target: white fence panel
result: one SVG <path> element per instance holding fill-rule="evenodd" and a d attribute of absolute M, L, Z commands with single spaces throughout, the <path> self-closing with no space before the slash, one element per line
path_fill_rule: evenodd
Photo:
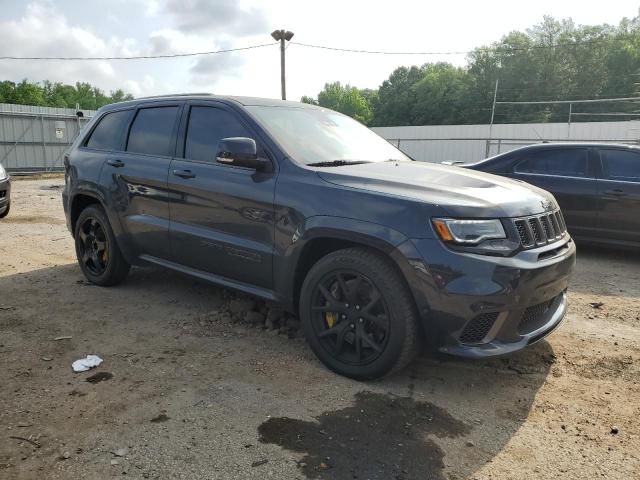
<path fill-rule="evenodd" d="M 509 151 L 522 146 L 543 141 L 558 142 L 606 142 L 640 144 L 640 120 L 620 122 L 541 123 L 535 124 L 514 124 L 476 125 L 415 126 L 393 127 L 375 127 L 371 129 L 417 160 L 432 162 L 452 161 L 465 162 L 473 162 L 498 153 Z"/>

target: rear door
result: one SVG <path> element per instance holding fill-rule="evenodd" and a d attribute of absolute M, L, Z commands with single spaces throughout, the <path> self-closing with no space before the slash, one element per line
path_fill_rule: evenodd
<path fill-rule="evenodd" d="M 510 176 L 547 190 L 553 194 L 557 200 L 564 216 L 569 232 L 576 237 L 598 234 L 597 218 L 601 207 L 590 149 L 578 147 L 561 147 L 563 148 L 532 149 L 523 153 L 514 164 Z"/>
<path fill-rule="evenodd" d="M 272 288 L 272 265 L 274 233 L 274 197 L 276 177 L 275 169 L 271 172 L 257 172 L 252 169 L 216 163 L 217 144 L 224 137 L 250 137 L 257 141 L 259 155 L 267 156 L 260 140 L 251 126 L 234 111 L 222 103 L 189 103 L 184 115 L 184 125 L 181 129 L 180 149 L 183 157 L 172 162 L 169 175 L 171 228 L 171 247 L 174 261 L 182 265 L 237 281 L 265 288 Z"/>
<path fill-rule="evenodd" d="M 176 102 L 158 103 L 140 106 L 134 113 L 133 119 L 125 136 L 125 151 L 119 153 L 106 162 L 102 174 L 102 184 L 106 185 L 112 208 L 117 214 L 126 236 L 128 245 L 135 249 L 137 255 L 145 255 L 166 259 L 170 259 L 169 238 L 169 215 L 167 181 L 170 162 L 175 151 L 177 127 L 181 104 Z"/>
<path fill-rule="evenodd" d="M 613 147 L 599 149 L 602 167 L 602 178 L 598 181 L 603 208 L 601 227 L 603 231 L 607 232 L 610 239 L 626 242 L 640 243 L 640 152 L 634 149 L 617 148 Z"/>

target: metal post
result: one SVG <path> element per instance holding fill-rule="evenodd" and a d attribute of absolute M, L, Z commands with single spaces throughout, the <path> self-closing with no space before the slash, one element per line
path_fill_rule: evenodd
<path fill-rule="evenodd" d="M 489 156 L 490 149 L 490 145 L 492 138 L 492 129 L 494 121 L 495 107 L 496 109 L 497 94 L 499 82 L 499 79 L 497 79 L 495 85 L 491 117 L 489 128 L 489 138 L 486 143 L 486 148 L 485 157 Z"/>
<path fill-rule="evenodd" d="M 43 159 L 45 170 L 47 169 L 47 154 L 45 138 L 44 113 L 40 116 L 41 122 L 42 146 L 43 152 Z"/>
<path fill-rule="evenodd" d="M 570 102 L 569 106 L 568 123 L 568 134 L 567 139 L 570 139 L 571 126 L 572 114 L 572 105 Z"/>
<path fill-rule="evenodd" d="M 80 132 L 81 128 L 81 124 L 80 117 L 78 114 L 79 110 L 80 112 L 80 107 L 79 103 L 76 103 L 75 106 L 77 123 L 78 135 Z"/>
<path fill-rule="evenodd" d="M 283 35 L 280 40 L 281 67 L 281 96 L 282 100 L 286 100 L 286 90 L 285 67 L 285 39 Z"/>

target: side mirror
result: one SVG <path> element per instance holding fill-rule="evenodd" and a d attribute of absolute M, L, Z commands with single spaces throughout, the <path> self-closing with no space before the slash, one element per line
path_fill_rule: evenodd
<path fill-rule="evenodd" d="M 256 142 L 253 139 L 245 137 L 231 137 L 221 139 L 218 145 L 216 157 L 216 162 L 230 165 L 251 168 L 257 170 L 265 170 L 270 163 L 267 159 L 258 158 Z"/>

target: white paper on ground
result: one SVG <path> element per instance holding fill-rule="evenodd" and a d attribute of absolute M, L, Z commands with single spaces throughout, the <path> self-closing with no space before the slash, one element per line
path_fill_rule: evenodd
<path fill-rule="evenodd" d="M 87 355 L 85 358 L 77 360 L 73 362 L 72 367 L 74 372 L 81 372 L 90 370 L 90 369 L 98 366 L 104 361 L 96 355 Z"/>

